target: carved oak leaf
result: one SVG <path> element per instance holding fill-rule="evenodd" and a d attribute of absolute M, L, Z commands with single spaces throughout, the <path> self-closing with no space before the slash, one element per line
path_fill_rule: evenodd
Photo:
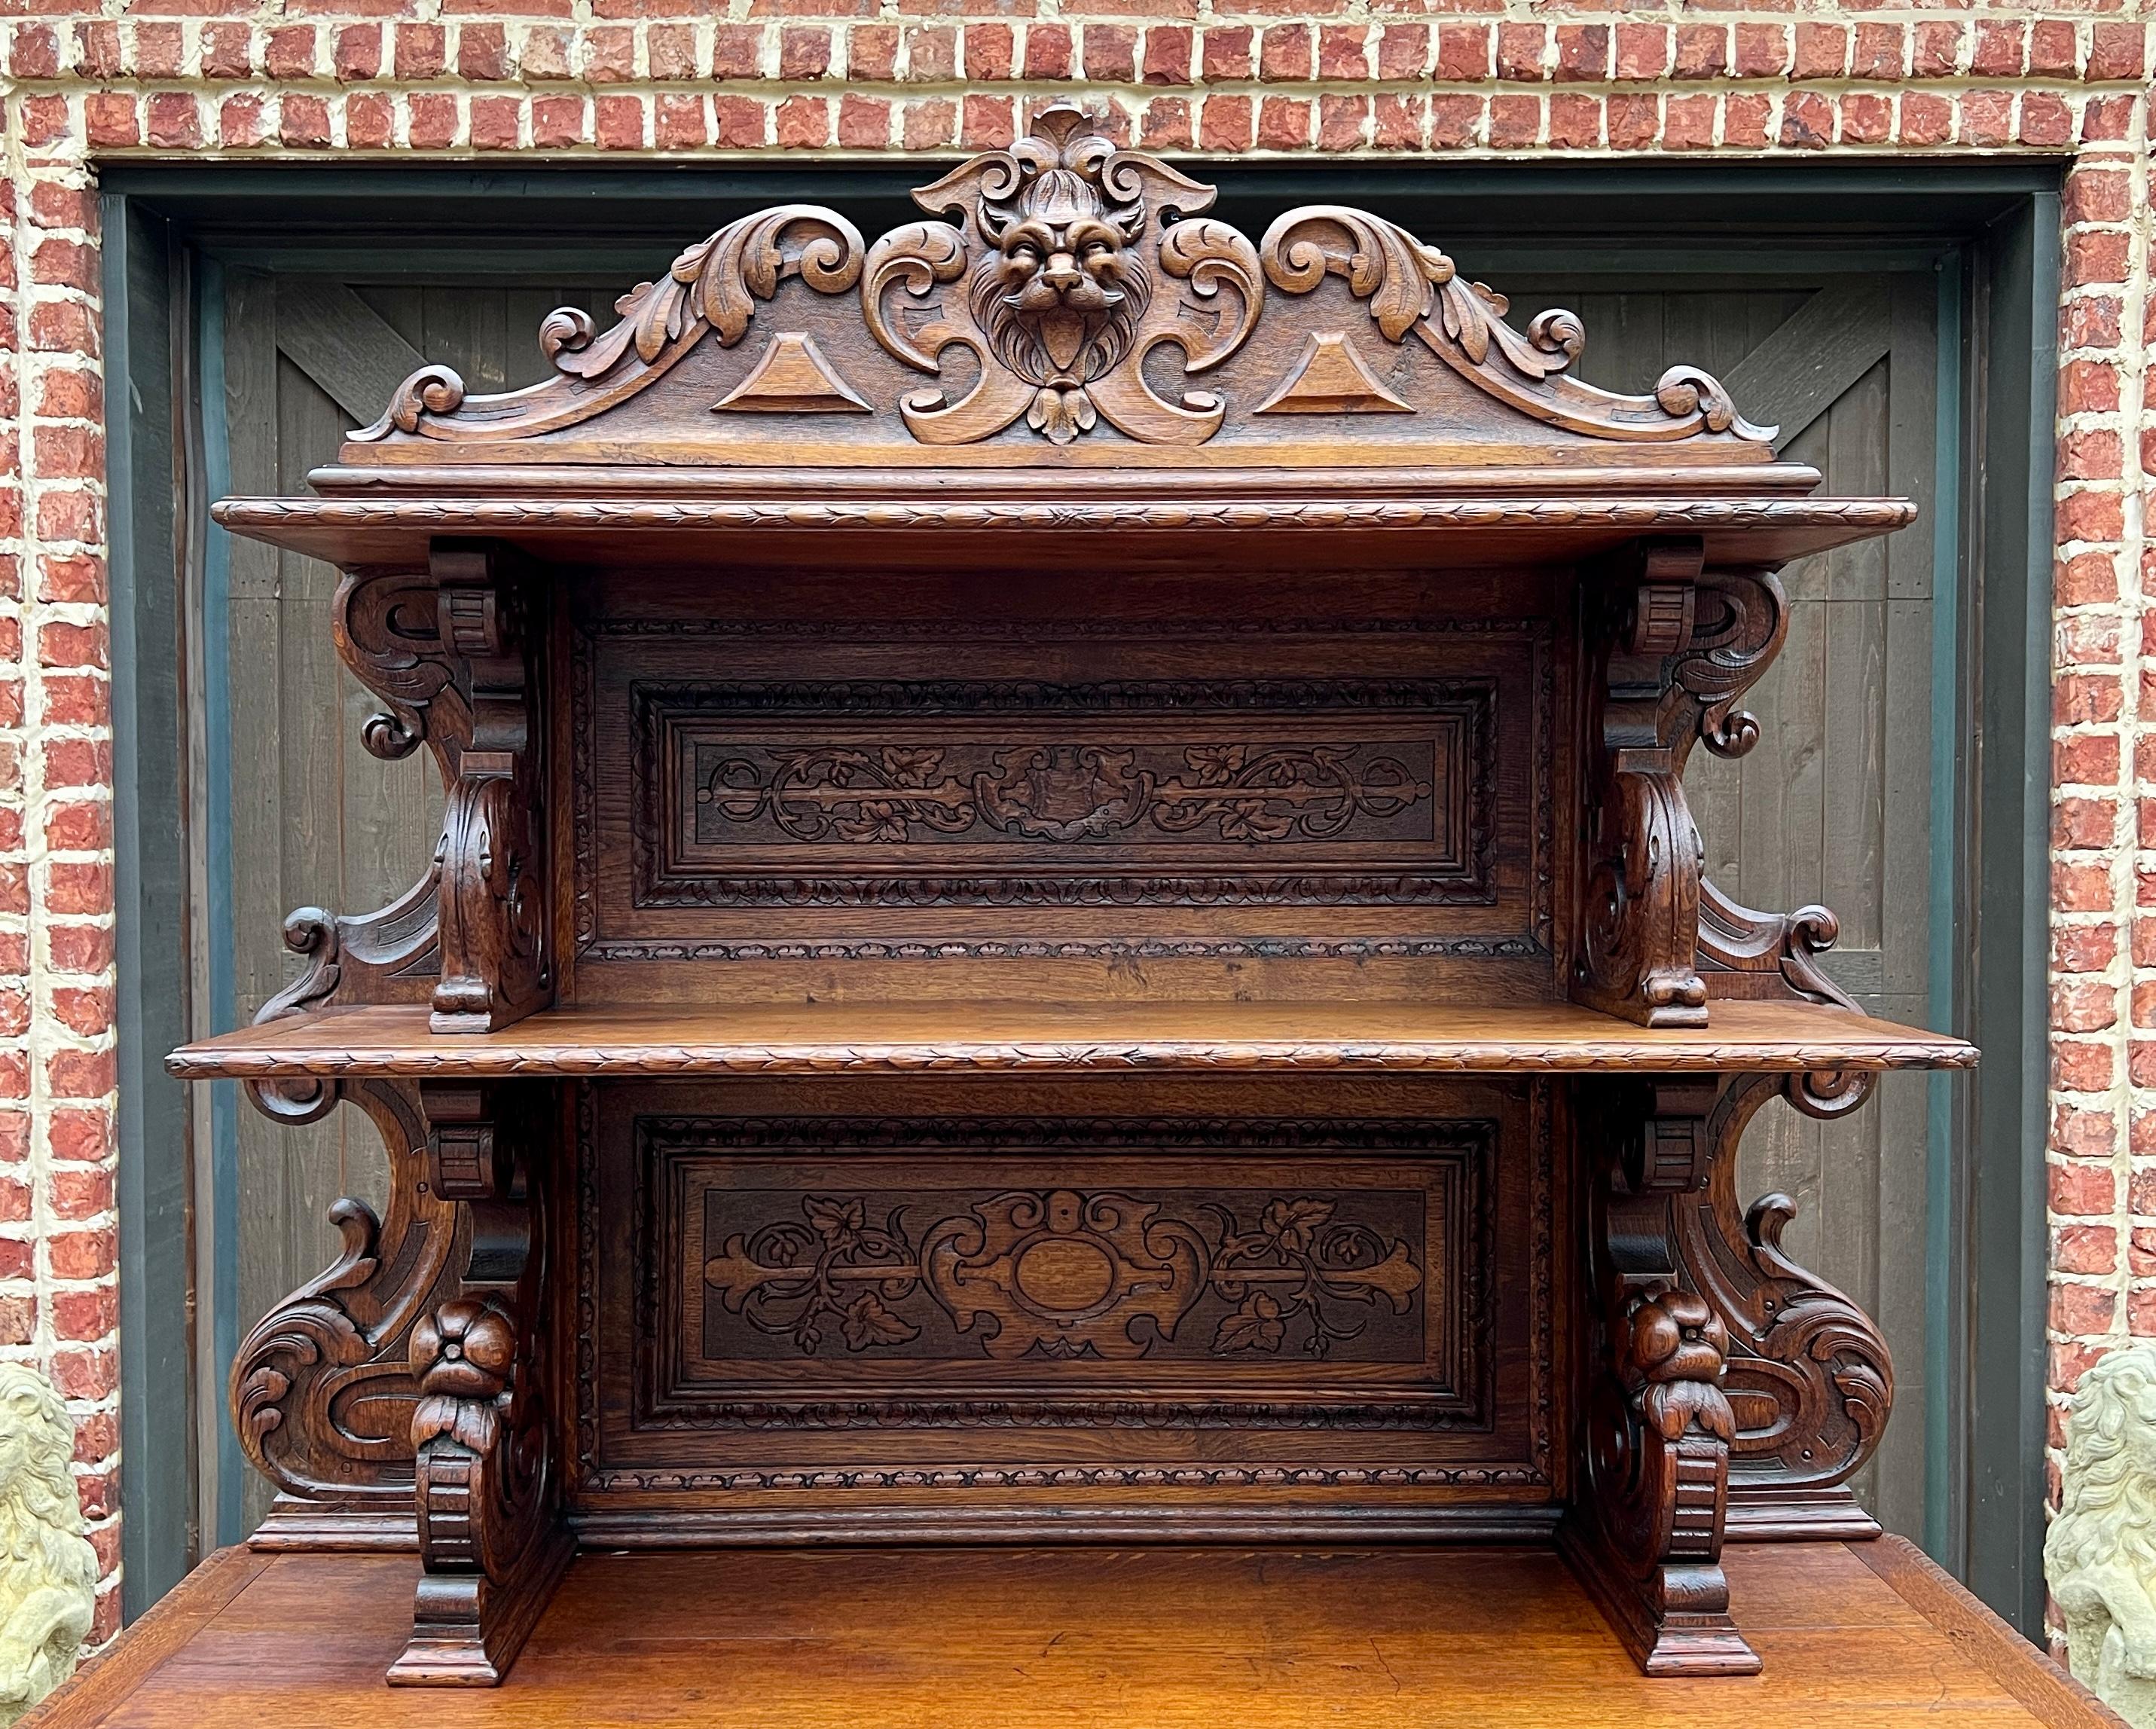
<path fill-rule="evenodd" d="M 862 1291 L 847 1306 L 841 1327 L 848 1348 L 859 1352 L 875 1345 L 902 1343 L 916 1337 L 919 1331 L 887 1308 L 872 1291 Z"/>
<path fill-rule="evenodd" d="M 1311 1198 L 1291 1200 L 1275 1199 L 1268 1203 L 1260 1219 L 1260 1230 L 1288 1254 L 1306 1253 L 1312 1246 L 1316 1229 L 1332 1218 L 1334 1203 Z"/>
<path fill-rule="evenodd" d="M 1255 1291 L 1220 1321 L 1211 1347 L 1217 1354 L 1246 1350 L 1277 1351 L 1284 1337 L 1285 1326 L 1279 1302 L 1265 1291 Z"/>
<path fill-rule="evenodd" d="M 797 274 L 819 292 L 835 295 L 852 288 L 860 274 L 865 244 L 856 227 L 839 213 L 817 205 L 785 205 L 742 218 L 680 253 L 660 283 L 642 283 L 615 303 L 621 320 L 603 335 L 596 334 L 590 317 L 576 308 L 557 310 L 542 324 L 542 350 L 559 372 L 588 379 L 600 378 L 632 352 L 648 367 L 670 346 L 701 324 L 715 330 L 721 346 L 733 346 L 747 332 L 757 300 L 770 300 L 785 279 Z"/>
<path fill-rule="evenodd" d="M 808 1197 L 803 1201 L 803 1212 L 821 1236 L 835 1248 L 847 1248 L 857 1241 L 865 1218 L 864 1203 L 858 1198 L 844 1201 L 826 1197 Z"/>

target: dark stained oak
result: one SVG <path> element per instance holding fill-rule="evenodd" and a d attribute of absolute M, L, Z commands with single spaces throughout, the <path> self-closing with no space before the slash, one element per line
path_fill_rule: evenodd
<path fill-rule="evenodd" d="M 788 204 L 729 221 L 619 299 L 613 324 L 565 308 L 540 324 L 544 382 L 495 397 L 424 363 L 298 497 L 221 500 L 226 527 L 343 567 L 328 626 L 374 709 L 359 737 L 381 759 L 432 755 L 447 813 L 421 880 L 381 909 L 298 909 L 284 927 L 298 970 L 250 1026 L 173 1054 L 176 1075 L 236 1079 L 280 1122 L 356 1106 L 384 1137 L 392 1194 L 337 1202 L 338 1258 L 250 1329 L 231 1371 L 241 1445 L 280 1491 L 254 1561 L 223 1560 L 74 1692 L 79 1723 L 1144 1723 L 1891 1724 L 1942 1702 L 1968 1725 L 2091 1719 L 1935 1578 L 1810 1541 L 1876 1536 L 1849 1489 L 1889 1419 L 1896 1373 L 1878 1327 L 1782 1248 L 1795 1201 L 1735 1189 L 1739 1138 L 1770 1102 L 1826 1121 L 1862 1106 L 1881 1070 L 1970 1065 L 1965 1042 L 1865 1018 L 1835 978 L 1832 909 L 1744 907 L 1707 879 L 1683 782 L 1693 750 L 1741 757 L 1763 733 L 1742 704 L 1789 634 L 1781 565 L 1907 526 L 1906 500 L 1831 497 L 1697 366 L 1622 396 L 1573 376 L 1588 332 L 1562 307 L 1527 315 L 1378 212 L 1304 206 L 1252 236 L 1209 215 L 1215 190 L 1056 105 L 916 192 L 921 218 L 867 238 L 842 211 Z M 382 1686 L 502 1688 L 450 1706 Z M 1215 1547 L 1049 1551 L 1052 1540 Z M 1794 1545 L 1724 1555 L 1732 1531 Z"/>
<path fill-rule="evenodd" d="M 1609 1070 L 1799 1072 L 1829 1067 L 1854 1070 L 1969 1066 L 1975 1052 L 1964 1041 L 1815 1003 L 1732 1002 L 1717 1004 L 1711 1026 L 1697 1029 L 1640 1028 L 1586 1008 L 1560 1003 L 1491 1011 L 1437 1005 L 1322 1003 L 1026 1003 L 940 1001 L 917 1003 L 757 1004 L 737 1008 L 572 1006 L 542 1012 L 501 1033 L 474 1036 L 431 1034 L 424 1011 L 383 1006 L 274 1021 L 188 1045 L 167 1059 L 180 1077 L 675 1075 L 1158 1070 L 1253 1071 L 1337 1070 L 1599 1073 Z"/>
<path fill-rule="evenodd" d="M 1563 1562 L 1546 1552 L 1501 1549 L 857 1549 L 579 1557 L 501 1690 L 453 1703 L 382 1688 L 379 1671 L 403 1641 L 414 1566 L 408 1557 L 320 1555 L 215 1561 L 30 1720 L 25 1729 L 321 1729 L 365 1723 L 373 1729 L 629 1729 L 629 1726 L 752 1723 L 773 1729 L 1101 1726 L 1105 1729 L 1282 1729 L 1338 1721 L 1564 1729 L 1880 1729 L 1943 1721 L 1959 1729 L 2117 1729 L 2110 1713 L 1896 1538 L 1866 1545 L 1735 1546 L 1727 1552 L 1732 1601 L 1766 1666 L 1748 1680 L 1642 1678 Z"/>

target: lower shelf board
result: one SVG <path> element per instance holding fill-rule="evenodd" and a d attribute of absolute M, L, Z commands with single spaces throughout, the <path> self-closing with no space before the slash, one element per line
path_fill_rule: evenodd
<path fill-rule="evenodd" d="M 1758 1678 L 1673 1680 L 1641 1677 L 1564 1563 L 1549 1551 L 1391 1547 L 1366 1550 L 1057 1548 L 584 1553 L 577 1559 L 502 1688 L 451 1695 L 389 1688 L 382 1677 L 408 1637 L 417 1561 L 400 1556 L 223 1552 L 200 1569 L 23 1729 L 230 1729 L 367 1723 L 372 1729 L 605 1729 L 669 1724 L 788 1729 L 1022 1729 L 1082 1724 L 1114 1729 L 1270 1729 L 1332 1722 L 1656 1729 L 1883 1729 L 1943 1714 L 1956 1729 L 2099 1729 L 2117 1721 L 1909 1546 L 1888 1537 L 1872 1543 L 1733 1545 L 1726 1553 L 1736 1618 L 1765 1661 Z"/>

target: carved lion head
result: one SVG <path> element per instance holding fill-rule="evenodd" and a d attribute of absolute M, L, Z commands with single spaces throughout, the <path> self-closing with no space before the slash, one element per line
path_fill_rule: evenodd
<path fill-rule="evenodd" d="M 969 310 L 1004 367 L 1042 390 L 1043 413 L 1089 414 L 1081 388 L 1113 367 L 1127 356 L 1152 294 L 1149 264 L 1137 241 L 1148 220 L 1142 183 L 1134 178 L 1119 187 L 1109 170 L 1116 152 L 1110 141 L 1092 133 L 1084 116 L 1074 109 L 1055 109 L 1042 116 L 1033 135 L 1012 146 L 1007 171 L 983 184 L 976 216 L 987 245 L 975 266 L 969 286 Z"/>

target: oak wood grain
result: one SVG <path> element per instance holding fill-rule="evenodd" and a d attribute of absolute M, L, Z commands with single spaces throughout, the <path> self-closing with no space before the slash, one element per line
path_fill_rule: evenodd
<path fill-rule="evenodd" d="M 920 1003 L 556 1008 L 495 1034 L 432 1035 L 424 1010 L 384 1005 L 269 1022 L 184 1047 L 167 1065 L 182 1078 L 300 1076 L 773 1074 L 927 1070 L 1230 1070 L 1249 1071 L 1355 1069 L 1583 1073 L 1618 1066 L 1661 1071 L 1863 1070 L 1970 1066 L 1976 1054 L 1964 1041 L 1813 1003 L 1732 1002 L 1718 1005 L 1711 1029 L 1645 1029 L 1578 1006 L 1556 1003 L 1498 1009 L 1413 1004 L 1164 1003 L 1040 1003 L 943 1001 Z"/>
<path fill-rule="evenodd" d="M 1907 1592 L 1866 1565 L 1886 1545 L 1735 1546 L 1727 1554 L 1734 1604 L 1767 1666 L 1754 1680 L 1656 1680 L 1641 1677 L 1564 1565 L 1548 1552 L 1521 1550 L 1053 1549 L 778 1552 L 580 1557 L 502 1689 L 457 1699 L 454 1721 L 472 1729 L 625 1729 L 628 1725 L 753 1722 L 773 1729 L 870 1723 L 901 1729 L 978 1723 L 1020 1729 L 1086 1723 L 1141 1729 L 1281 1729 L 1338 1720 L 1608 1729 L 1682 1724 L 1704 1729 L 1887 1729 L 1945 1718 L 1961 1729 L 2115 1729 L 2115 1720 L 2067 1684 L 2039 1704 L 2031 1695 L 2056 1674 L 2035 1650 L 1993 1624 L 1979 1653 L 1964 1631 L 1984 1612 L 1951 1580 Z M 38 1729 L 249 1729 L 264 1722 L 419 1729 L 444 1721 L 439 1699 L 382 1687 L 380 1671 L 405 1634 L 416 1562 L 387 1557 L 276 1556 L 230 1595 L 231 1562 L 211 1564 L 183 1585 L 161 1620 L 130 1632 L 105 1663 L 66 1689 L 32 1720 Z"/>

